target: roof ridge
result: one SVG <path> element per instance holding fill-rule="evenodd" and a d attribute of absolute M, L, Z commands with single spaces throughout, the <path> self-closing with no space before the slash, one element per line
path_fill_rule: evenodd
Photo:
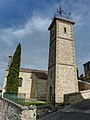
<path fill-rule="evenodd" d="M 45 70 L 40 70 L 34 69 L 24 68 L 20 68 L 20 71 L 24 71 L 33 72 L 43 72 L 47 73 L 49 71 Z"/>

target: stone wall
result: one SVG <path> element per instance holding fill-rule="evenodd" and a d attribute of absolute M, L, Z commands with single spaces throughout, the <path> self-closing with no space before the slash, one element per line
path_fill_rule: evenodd
<path fill-rule="evenodd" d="M 90 89 L 90 83 L 89 82 L 81 81 L 83 80 L 78 80 L 78 85 L 79 91 L 88 90 Z"/>
<path fill-rule="evenodd" d="M 31 89 L 30 97 L 33 99 L 37 98 L 36 97 L 36 89 L 37 91 L 36 86 L 37 77 L 33 74 L 32 73 L 31 78 L 32 78 Z"/>
<path fill-rule="evenodd" d="M 37 106 L 22 106 L 16 103 L 11 101 L 4 98 L 1 98 L 0 96 L 0 120 L 37 120 L 42 117 L 52 112 L 57 110 L 57 108 L 53 107 L 53 104 L 52 106 L 48 105 L 39 106 L 35 107 Z"/>
<path fill-rule="evenodd" d="M 55 17 L 57 18 L 54 18 L 50 26 L 49 25 L 50 35 L 50 42 L 49 53 L 49 57 L 48 78 L 48 96 L 50 96 L 50 94 L 53 95 L 53 92 L 55 95 L 54 95 L 55 102 L 59 103 L 64 102 L 64 101 L 63 97 L 65 93 L 66 94 L 74 92 L 78 92 L 78 86 L 76 70 L 75 54 L 74 45 L 73 28 L 74 23 L 73 21 L 69 21 L 66 19 Z M 51 79 L 51 74 L 54 70 L 53 76 Z M 52 92 L 50 91 L 49 87 L 52 87 Z M 54 83 L 53 81 L 54 79 Z M 53 98 L 53 96 L 52 97 L 51 95 L 52 98 Z"/>
<path fill-rule="evenodd" d="M 19 73 L 19 77 L 22 78 L 22 84 L 19 88 L 18 86 L 18 93 L 20 98 L 22 98 L 31 99 L 29 98 L 40 100 L 46 100 L 47 88 L 47 79 L 41 79 L 37 78 L 35 74 L 31 72 L 20 71 Z M 5 73 L 4 81 L 3 85 L 2 94 L 6 91 L 5 90 L 7 80 L 8 70 L 6 70 Z"/>
<path fill-rule="evenodd" d="M 0 120 L 36 120 L 36 108 L 34 107 L 24 107 L 13 102 L 3 98 L 0 98 Z"/>
<path fill-rule="evenodd" d="M 72 93 L 73 92 L 77 92 L 78 90 L 77 76 L 76 71 L 75 53 L 74 49 L 74 45 L 73 30 L 73 23 L 71 22 L 66 21 L 68 20 L 56 19 L 56 73 L 55 77 L 56 75 L 55 82 L 55 96 L 56 102 L 63 102 L 64 100 L 63 98 L 64 94 Z M 64 32 L 64 28 L 66 28 L 66 32 Z"/>
<path fill-rule="evenodd" d="M 26 72 L 28 73 L 24 72 L 20 72 L 19 75 L 20 78 L 21 76 L 22 80 L 22 86 L 20 87 L 18 87 L 18 93 L 22 94 L 23 95 L 24 93 L 25 96 L 23 97 L 28 98 L 30 98 L 31 88 L 31 84 L 32 80 L 31 77 L 31 73 Z M 5 73 L 4 81 L 3 86 L 2 93 L 6 92 L 5 91 L 6 84 L 7 80 L 8 70 L 6 70 Z"/>
<path fill-rule="evenodd" d="M 46 101 L 47 89 L 47 79 L 39 79 L 34 75 L 36 74 L 32 74 L 32 78 L 31 89 L 30 97 L 33 99 L 42 100 Z"/>
<path fill-rule="evenodd" d="M 39 100 L 46 100 L 47 90 L 47 80 L 45 79 L 46 80 L 38 79 L 37 82 L 36 86 L 37 92 L 36 91 L 37 94 L 36 99 Z"/>
<path fill-rule="evenodd" d="M 64 101 L 67 103 L 73 103 L 78 102 L 84 99 L 90 99 L 90 90 L 83 90 L 85 91 L 75 92 L 77 93 L 65 94 L 64 97 Z"/>
<path fill-rule="evenodd" d="M 31 88 L 32 78 L 31 77 L 31 73 L 23 72 L 19 72 L 19 78 L 20 76 L 23 80 L 22 81 L 22 86 L 20 87 L 18 87 L 18 93 L 26 94 L 25 98 L 30 98 Z"/>

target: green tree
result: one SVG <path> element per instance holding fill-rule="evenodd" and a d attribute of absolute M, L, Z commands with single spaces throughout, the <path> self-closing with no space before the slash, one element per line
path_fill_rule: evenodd
<path fill-rule="evenodd" d="M 7 78 L 6 91 L 8 93 L 13 93 L 17 94 L 18 93 L 18 89 L 19 75 L 20 64 L 21 58 L 21 44 L 19 43 L 13 56 L 12 61 L 12 62 L 9 68 L 9 72 Z"/>

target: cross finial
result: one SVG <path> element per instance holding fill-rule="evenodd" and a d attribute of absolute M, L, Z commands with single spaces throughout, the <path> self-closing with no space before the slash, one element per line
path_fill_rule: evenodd
<path fill-rule="evenodd" d="M 69 19 L 71 19 L 71 12 L 67 13 L 63 10 L 65 9 L 62 9 L 61 3 L 59 9 L 57 7 L 57 10 L 54 16 L 55 17 L 63 17 Z"/>
<path fill-rule="evenodd" d="M 61 16 L 64 11 L 62 8 L 61 4 L 60 3 L 59 12 Z"/>

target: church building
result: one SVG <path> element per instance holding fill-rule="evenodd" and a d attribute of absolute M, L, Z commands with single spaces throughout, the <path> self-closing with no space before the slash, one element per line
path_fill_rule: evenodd
<path fill-rule="evenodd" d="M 50 32 L 50 37 L 49 52 L 48 71 L 43 70 L 39 70 L 31 69 L 20 68 L 19 78 L 18 95 L 22 97 L 23 98 L 29 99 L 44 100 L 50 101 L 54 103 L 60 103 L 64 102 L 64 95 L 70 94 L 73 93 L 78 93 L 80 89 L 81 90 L 90 89 L 90 84 L 85 83 L 82 83 L 82 81 L 77 79 L 77 73 L 75 55 L 74 42 L 74 38 L 73 27 L 75 23 L 71 18 L 70 13 L 65 13 L 60 6 L 59 10 L 58 8 L 54 16 L 48 29 Z M 9 71 L 9 67 L 11 63 L 12 58 L 13 57 L 9 56 L 8 68 L 6 69 L 5 74 L 3 88 L 2 93 L 5 93 L 5 88 L 7 80 L 7 76 Z M 88 64 L 84 64 L 85 70 L 87 66 L 88 68 Z M 85 87 L 82 88 L 82 84 L 84 84 Z"/>
<path fill-rule="evenodd" d="M 46 99 L 47 91 L 46 87 L 47 89 L 47 71 L 43 70 L 28 69 L 24 68 L 20 68 L 19 77 L 18 93 L 18 94 L 20 98 L 31 99 L 29 98 L 39 100 L 43 100 L 45 101 Z M 8 68 L 6 69 L 5 74 L 4 80 L 2 93 L 5 93 L 5 88 L 7 80 L 7 77 L 9 70 L 10 65 L 12 60 L 12 56 L 9 56 Z"/>

